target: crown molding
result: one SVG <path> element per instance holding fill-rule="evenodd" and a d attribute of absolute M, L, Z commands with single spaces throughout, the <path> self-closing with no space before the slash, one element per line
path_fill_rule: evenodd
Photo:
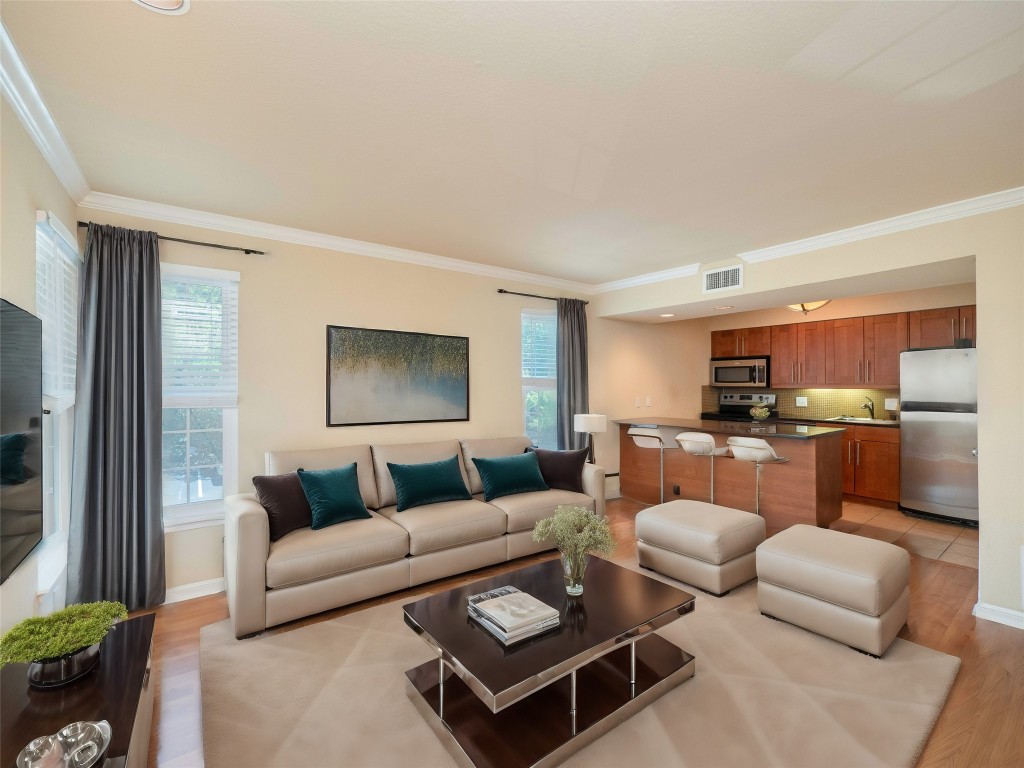
<path fill-rule="evenodd" d="M 274 241 L 290 243 L 346 253 L 518 282 L 545 286 L 592 296 L 597 286 L 563 279 L 363 241 L 203 211 L 90 191 L 79 204 L 83 208 L 208 229 Z"/>
<path fill-rule="evenodd" d="M 14 109 L 25 128 L 62 185 L 75 202 L 80 201 L 88 194 L 89 188 L 83 173 L 46 106 L 5 26 L 0 21 L 0 91 Z"/>
<path fill-rule="evenodd" d="M 593 293 L 598 294 L 633 287 L 662 282 L 678 278 L 696 275 L 700 269 L 700 263 L 694 263 L 680 267 L 638 275 L 633 277 L 602 283 L 591 287 Z"/>
<path fill-rule="evenodd" d="M 850 243 L 866 239 L 986 213 L 1024 204 L 1024 187 L 1019 187 L 955 202 L 800 240 L 738 254 L 747 263 L 762 262 Z"/>

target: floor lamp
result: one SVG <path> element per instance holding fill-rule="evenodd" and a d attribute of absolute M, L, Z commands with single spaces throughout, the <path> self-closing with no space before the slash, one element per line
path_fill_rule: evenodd
<path fill-rule="evenodd" d="M 607 429 L 607 419 L 603 414 L 574 414 L 574 431 L 588 434 L 588 462 L 594 463 L 595 459 L 593 440 L 593 433 L 604 433 Z"/>

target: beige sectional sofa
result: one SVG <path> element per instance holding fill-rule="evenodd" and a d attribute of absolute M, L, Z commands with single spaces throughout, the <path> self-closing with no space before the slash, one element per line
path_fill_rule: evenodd
<path fill-rule="evenodd" d="M 577 504 L 604 514 L 604 469 L 591 464 L 584 465 L 583 494 L 561 490 L 530 492 L 484 501 L 481 479 L 471 458 L 492 458 L 522 453 L 531 441 L 524 437 L 383 445 L 361 445 L 327 449 L 267 452 L 266 473 L 274 475 L 303 470 L 329 469 L 356 462 L 360 493 L 372 518 L 349 521 L 315 531 L 308 527 L 293 531 L 275 542 L 270 542 L 268 515 L 252 493 L 227 498 L 225 528 L 225 571 L 229 612 L 236 637 L 243 637 L 295 619 L 462 572 L 510 560 L 550 548 L 549 544 L 533 542 L 531 533 L 537 521 L 552 514 L 558 504 Z M 387 463 L 411 464 L 449 459 L 458 455 L 462 475 L 474 499 L 436 503 L 397 512 L 395 490 Z"/>

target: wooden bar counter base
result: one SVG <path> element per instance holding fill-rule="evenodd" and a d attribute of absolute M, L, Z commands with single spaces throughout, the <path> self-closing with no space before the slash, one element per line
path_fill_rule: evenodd
<path fill-rule="evenodd" d="M 659 504 L 659 459 L 657 449 L 638 448 L 627 433 L 631 425 L 678 427 L 678 432 L 705 432 L 714 436 L 719 447 L 724 447 L 728 437 L 738 435 L 765 439 L 780 457 L 790 458 L 787 463 L 763 466 L 761 479 L 760 508 L 769 535 L 799 523 L 827 527 L 842 515 L 842 436 L 846 430 L 784 424 L 765 424 L 656 417 L 616 421 L 620 427 L 620 489 L 624 497 L 648 504 Z M 677 446 L 665 449 L 665 500 L 686 499 L 710 501 L 710 460 L 706 457 L 690 456 Z M 755 464 L 725 456 L 715 458 L 715 504 L 751 512 L 755 510 Z M 680 493 L 674 493 L 673 486 L 679 486 Z"/>

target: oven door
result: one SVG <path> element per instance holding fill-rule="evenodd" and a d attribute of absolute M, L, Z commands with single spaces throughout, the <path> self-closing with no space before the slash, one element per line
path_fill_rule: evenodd
<path fill-rule="evenodd" d="M 722 387 L 767 387 L 768 377 L 768 360 L 764 358 L 731 358 L 729 359 L 712 359 L 710 380 L 711 386 Z"/>

